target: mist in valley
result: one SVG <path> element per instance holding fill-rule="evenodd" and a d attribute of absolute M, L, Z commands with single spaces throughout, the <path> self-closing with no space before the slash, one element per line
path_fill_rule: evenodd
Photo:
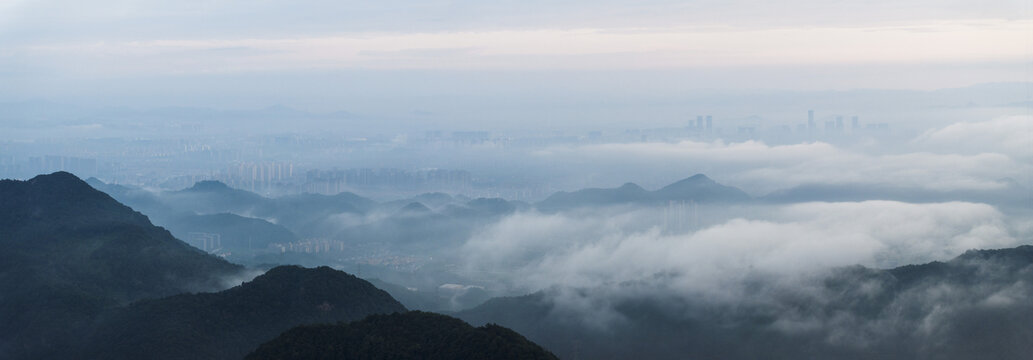
<path fill-rule="evenodd" d="M 393 1 L 389 6 L 337 1 L 299 6 L 283 1 L 170 5 L 151 2 L 89 6 L 62 1 L 12 2 L 0 7 L 0 165 L 9 232 L 7 266 L 0 262 L 0 286 L 28 278 L 75 307 L 61 315 L 74 325 L 60 333 L 44 327 L 0 331 L 0 354 L 55 355 L 41 345 L 72 332 L 138 335 L 117 350 L 73 343 L 96 354 L 127 356 L 166 328 L 146 326 L 153 318 L 171 330 L 189 321 L 164 316 L 170 308 L 193 314 L 226 314 L 261 336 L 214 326 L 237 345 L 229 350 L 213 345 L 195 356 L 240 357 L 287 328 L 311 322 L 357 321 L 369 314 L 416 310 L 444 313 L 477 326 L 494 323 L 511 329 L 562 358 L 1023 358 L 1031 349 L 1033 309 L 1033 80 L 1030 76 L 1032 19 L 1029 6 L 1010 1 L 947 4 L 919 1 L 835 5 L 799 0 L 781 7 L 738 1 L 719 4 L 658 1 L 543 4 Z M 184 267 L 154 272 L 196 283 L 95 283 L 72 270 L 25 272 L 64 259 L 107 277 L 149 263 Z M 247 307 L 251 298 L 296 294 L 299 300 L 277 302 L 282 308 Z M 18 314 L 30 292 L 0 298 L 1 313 Z M 367 305 L 331 301 L 358 293 L 373 300 Z M 303 297 L 311 284 L 326 284 L 316 299 Z M 74 177 L 112 198 L 87 192 Z"/>

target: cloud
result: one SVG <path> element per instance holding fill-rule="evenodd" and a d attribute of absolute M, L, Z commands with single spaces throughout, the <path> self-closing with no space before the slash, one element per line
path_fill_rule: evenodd
<path fill-rule="evenodd" d="M 741 295 L 739 286 L 748 278 L 758 276 L 791 281 L 832 268 L 859 264 L 884 268 L 907 264 L 949 259 L 969 249 L 1014 246 L 1017 242 L 1003 214 L 989 205 L 957 202 L 932 204 L 912 204 L 888 201 L 868 201 L 855 203 L 807 203 L 753 210 L 749 217 L 738 217 L 688 233 L 667 233 L 655 225 L 660 209 L 640 209 L 615 213 L 543 214 L 532 212 L 519 213 L 505 218 L 472 237 L 461 250 L 469 271 L 494 274 L 503 277 L 518 289 L 535 290 L 557 285 L 584 288 L 662 279 L 660 286 L 682 295 L 721 299 L 733 299 Z"/>
<path fill-rule="evenodd" d="M 1001 153 L 954 154 L 923 151 L 883 154 L 865 150 L 850 150 L 820 142 L 785 145 L 768 145 L 762 142 L 750 141 L 735 143 L 683 141 L 676 143 L 621 143 L 568 147 L 556 147 L 537 152 L 539 158 L 570 163 L 607 164 L 597 169 L 616 169 L 621 174 L 655 174 L 686 176 L 686 172 L 706 173 L 720 182 L 738 187 L 758 195 L 803 184 L 870 184 L 921 188 L 944 191 L 957 190 L 988 190 L 999 189 L 1005 186 L 999 179 L 1008 178 L 1029 182 L 1028 176 L 1033 170 L 1028 162 L 1021 162 Z M 620 181 L 642 181 L 635 178 L 617 178 L 620 174 L 602 174 Z"/>
<path fill-rule="evenodd" d="M 39 42 L 25 47 L 5 46 L 0 51 L 20 54 L 16 59 L 63 59 L 65 71 L 82 70 L 84 63 L 89 71 L 115 75 L 133 72 L 152 74 L 270 70 L 325 69 L 547 70 L 670 69 L 741 66 L 792 66 L 822 64 L 944 63 L 1023 60 L 1026 54 L 1020 45 L 1030 24 L 1001 21 L 988 21 L 977 23 L 928 23 L 914 26 L 930 31 L 916 32 L 914 28 L 884 27 L 857 28 L 843 27 L 744 29 L 677 27 L 613 29 L 599 28 L 502 30 L 446 32 L 346 32 L 329 35 L 191 38 L 158 38 L 125 40 L 97 39 L 82 41 Z M 120 66 L 102 66 L 114 59 Z M 245 51 L 218 51 L 221 49 L 249 49 Z"/>
<path fill-rule="evenodd" d="M 970 249 L 1013 247 L 1029 236 L 1028 228 L 1013 226 L 1013 221 L 990 205 L 960 202 L 915 204 L 887 201 L 807 203 L 773 207 L 733 207 L 714 211 L 740 216 L 686 233 L 671 233 L 655 225 L 661 212 L 655 209 L 610 209 L 564 214 L 517 213 L 474 235 L 462 249 L 467 271 L 480 274 L 490 273 L 511 285 L 516 292 L 541 290 L 552 308 L 548 318 L 602 335 L 652 325 L 655 320 L 640 313 L 642 307 L 660 309 L 670 321 L 692 329 L 699 325 L 715 331 L 777 332 L 791 344 L 795 341 L 837 351 L 907 351 L 943 353 L 951 341 L 971 338 L 967 323 L 990 317 L 1000 318 L 1033 299 L 1031 288 L 1012 268 L 978 258 L 959 266 L 974 266 L 977 278 L 939 274 L 939 280 L 899 284 L 892 277 L 851 265 L 885 268 L 952 259 Z M 1015 323 L 991 330 L 1005 333 Z M 767 346 L 747 340 L 742 346 Z"/>
<path fill-rule="evenodd" d="M 434 1 L 388 0 L 376 2 L 314 0 L 302 4 L 280 0 L 253 2 L 236 0 L 210 1 L 129 1 L 111 0 L 87 4 L 66 0 L 0 1 L 0 20 L 0 27 L 39 31 L 33 36 L 47 36 L 55 30 L 81 29 L 80 34 L 70 33 L 65 36 L 96 36 L 100 34 L 121 36 L 210 34 L 216 32 L 257 35 L 275 31 L 292 35 L 362 30 L 379 31 L 460 31 L 539 28 L 672 26 L 685 24 L 730 25 L 747 28 L 797 26 L 859 26 L 879 24 L 903 27 L 915 21 L 978 19 L 1019 19 L 1029 17 L 1016 2 L 1005 0 L 946 4 L 929 0 L 871 1 L 862 4 L 825 2 L 816 0 L 796 0 L 771 4 L 745 0 L 693 2 L 662 0 L 630 1 L 625 0 L 532 2 L 520 1 Z M 139 31 L 117 33 L 130 25 Z"/>
<path fill-rule="evenodd" d="M 807 89 L 896 88 L 940 88 L 1023 78 L 1028 56 L 1023 47 L 1033 23 L 1013 1 L 947 5 L 926 0 L 866 2 L 862 5 L 805 0 L 767 4 L 750 1 L 705 2 L 643 1 L 484 2 L 480 1 L 311 1 L 304 4 L 282 1 L 106 1 L 85 3 L 65 0 L 16 1 L 0 1 L 0 77 L 13 99 L 73 97 L 82 102 L 106 101 L 136 106 L 144 102 L 181 106 L 176 97 L 223 106 L 245 94 L 271 98 L 253 105 L 295 102 L 327 103 L 347 97 L 340 89 L 391 86 L 396 88 L 428 86 L 420 82 L 354 81 L 348 71 L 367 73 L 399 71 L 451 72 L 567 72 L 584 78 L 583 71 L 624 72 L 665 71 L 660 81 L 645 81 L 637 74 L 623 83 L 648 82 L 654 95 L 674 83 L 699 89 L 738 87 Z M 552 89 L 565 85 L 551 74 L 543 88 Z M 348 78 L 345 82 L 326 79 L 329 71 Z M 509 84 L 492 88 L 489 93 L 511 92 Z M 449 73 L 449 84 L 460 83 Z M 629 91 L 620 84 L 615 92 Z"/>
<path fill-rule="evenodd" d="M 238 273 L 226 276 L 220 279 L 220 282 L 223 288 L 226 289 L 241 285 L 246 282 L 252 281 L 255 278 L 265 273 L 263 270 L 252 268 L 246 268 Z"/>
<path fill-rule="evenodd" d="M 951 152 L 972 154 L 990 152 L 1006 154 L 1014 158 L 1028 162 L 1033 161 L 1033 116 L 1009 116 L 987 121 L 955 123 L 942 128 L 928 130 L 913 141 L 916 145 Z"/>

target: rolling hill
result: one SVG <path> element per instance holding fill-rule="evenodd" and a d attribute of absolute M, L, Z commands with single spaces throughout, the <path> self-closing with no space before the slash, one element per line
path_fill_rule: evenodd
<path fill-rule="evenodd" d="M 0 235 L 0 244 L 5 250 L 0 253 L 0 358 L 43 357 L 55 350 L 53 344 L 66 338 L 79 337 L 92 318 L 108 308 L 121 306 L 137 300 L 162 297 L 187 292 L 219 290 L 226 287 L 227 279 L 238 275 L 244 268 L 201 252 L 175 238 L 166 230 L 152 225 L 147 217 L 123 205 L 69 173 L 59 172 L 24 181 L 0 180 Z"/>
<path fill-rule="evenodd" d="M 557 359 L 554 355 L 509 329 L 491 324 L 475 328 L 459 319 L 437 314 L 415 311 L 386 315 L 374 315 L 362 320 L 347 324 L 304 326 L 295 328 L 264 344 L 245 358 L 249 360 L 282 359 L 423 359 L 429 360 L 504 359 Z"/>

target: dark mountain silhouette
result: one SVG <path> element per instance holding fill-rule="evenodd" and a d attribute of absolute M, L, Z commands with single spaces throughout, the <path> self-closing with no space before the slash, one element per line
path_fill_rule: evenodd
<path fill-rule="evenodd" d="M 202 252 L 176 239 L 166 230 L 152 225 L 147 217 L 118 202 L 69 173 L 59 172 L 24 181 L 0 180 L 0 245 L 5 250 L 0 253 L 0 358 L 43 357 L 55 350 L 54 343 L 66 338 L 79 337 L 91 318 L 105 309 L 141 299 L 161 297 L 184 292 L 222 289 L 226 277 L 237 275 L 243 268 Z"/>
<path fill-rule="evenodd" d="M 185 294 L 159 299 L 142 301 L 111 312 L 101 318 L 82 352 L 92 358 L 117 359 L 238 359 L 254 349 L 260 344 L 295 326 L 306 324 L 330 323 L 358 320 L 372 314 L 404 312 L 405 308 L 387 293 L 352 275 L 326 267 L 308 269 L 295 266 L 280 266 L 272 269 L 251 281 L 236 287 L 216 293 Z"/>
<path fill-rule="evenodd" d="M 245 278 L 245 269 L 190 247 L 137 212 L 68 173 L 56 173 L 22 181 L 0 181 L 0 235 L 0 244 L 8 251 L 0 252 L 0 358 L 209 359 L 237 359 L 279 334 L 298 325 L 359 320 L 371 314 L 405 312 L 405 307 L 366 281 L 330 268 L 305 269 L 294 266 L 277 267 L 249 282 L 226 290 L 217 291 Z M 476 355 L 501 349 L 517 355 L 541 350 L 514 333 L 489 327 L 455 338 L 475 341 L 455 343 L 447 351 Z M 190 197 L 213 193 L 240 204 L 273 202 L 211 182 L 189 189 Z M 115 192 L 138 200 L 157 210 L 182 215 L 162 199 L 126 187 L 110 186 Z M 205 219 L 220 223 L 245 222 L 243 226 L 271 231 L 271 224 L 230 214 L 192 214 L 192 220 Z M 405 229 L 406 221 L 420 221 L 424 216 L 396 219 L 392 224 Z"/>
<path fill-rule="evenodd" d="M 411 202 L 400 209 L 396 214 L 403 216 L 419 216 L 431 214 L 434 212 L 423 204 L 419 202 Z"/>
<path fill-rule="evenodd" d="M 551 289 L 525 296 L 493 299 L 477 307 L 455 315 L 473 324 L 496 323 L 516 330 L 560 356 L 601 359 L 641 358 L 662 359 L 704 358 L 756 358 L 779 359 L 819 358 L 856 359 L 970 359 L 974 358 L 1025 359 L 1032 350 L 1033 286 L 1033 245 L 1007 249 L 970 251 L 952 260 L 880 270 L 858 266 L 836 269 L 808 287 L 794 288 L 776 287 L 760 280 L 747 287 L 744 301 L 715 302 L 675 296 L 635 296 L 649 292 L 638 284 L 626 284 L 603 291 L 588 289 Z M 572 293 L 584 295 L 599 304 L 608 304 L 613 321 L 602 323 L 560 301 Z"/>
<path fill-rule="evenodd" d="M 604 206 L 618 204 L 633 204 L 646 203 L 652 201 L 650 192 L 633 183 L 626 183 L 620 187 L 611 189 L 593 188 L 584 189 L 572 192 L 557 192 L 536 205 L 539 209 L 548 210 L 556 210 L 568 208 L 596 206 Z"/>
<path fill-rule="evenodd" d="M 653 197 L 658 200 L 663 201 L 688 201 L 690 200 L 700 202 L 732 202 L 749 200 L 750 196 L 738 188 L 721 185 L 701 173 L 666 186 L 658 190 L 653 192 Z"/>
<path fill-rule="evenodd" d="M 250 360 L 273 359 L 445 359 L 557 359 L 554 355 L 509 329 L 491 324 L 476 328 L 458 319 L 438 314 L 415 311 L 388 315 L 374 315 L 360 321 L 347 324 L 306 326 L 295 328 L 264 344 L 245 358 Z"/>
<path fill-rule="evenodd" d="M 655 191 L 648 191 L 633 183 L 627 183 L 617 188 L 593 188 L 580 190 L 572 192 L 558 192 L 535 205 L 539 210 L 552 211 L 584 207 L 592 207 L 627 204 L 636 205 L 663 204 L 669 201 L 726 202 L 738 202 L 750 200 L 750 196 L 737 188 L 722 185 L 701 174 L 684 179 Z"/>
<path fill-rule="evenodd" d="M 248 213 L 269 206 L 269 199 L 248 191 L 231 188 L 222 182 L 210 180 L 196 182 L 193 187 L 174 192 L 170 198 L 177 202 L 190 202 L 189 207 L 200 213 Z M 188 207 L 181 204 L 177 207 L 183 208 Z"/>

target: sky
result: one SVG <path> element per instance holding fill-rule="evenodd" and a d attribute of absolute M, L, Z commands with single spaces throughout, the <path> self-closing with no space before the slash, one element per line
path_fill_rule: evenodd
<path fill-rule="evenodd" d="M 1033 185 L 1033 0 L 875 0 L 871 1 L 619 0 L 568 1 L 512 0 L 251 1 L 0 0 L 0 133 L 0 138 L 112 137 L 119 124 L 76 114 L 64 130 L 3 123 L 5 104 L 40 100 L 71 104 L 70 113 L 91 107 L 261 109 L 278 104 L 312 112 L 344 111 L 355 116 L 336 126 L 302 125 L 279 119 L 224 127 L 228 132 L 207 134 L 235 139 L 253 128 L 279 133 L 305 126 L 313 133 L 354 135 L 365 126 L 377 135 L 440 130 L 564 130 L 580 136 L 599 129 L 608 136 L 632 129 L 679 129 L 698 115 L 714 114 L 716 126 L 731 134 L 738 127 L 802 126 L 808 110 L 816 110 L 818 125 L 841 116 L 858 116 L 864 124 L 889 124 L 898 137 L 839 143 L 809 137 L 789 143 L 713 138 L 690 140 L 560 144 L 531 148 L 405 149 L 406 136 L 395 136 L 400 150 L 363 156 L 331 153 L 325 167 L 385 167 L 462 169 L 503 179 L 538 174 L 563 190 L 635 182 L 651 190 L 699 172 L 758 196 L 806 185 L 923 190 L 940 194 L 1028 194 Z M 578 214 L 517 213 L 484 227 L 458 249 L 469 272 L 503 273 L 516 288 L 536 291 L 556 284 L 589 288 L 668 275 L 682 294 L 740 295 L 736 276 L 757 272 L 789 277 L 852 264 L 882 267 L 949 259 L 968 249 L 1003 247 L 1029 242 L 1033 227 L 1025 207 L 1018 216 L 991 205 L 964 199 L 939 203 L 879 201 L 782 204 L 759 207 L 742 214 L 732 209 L 720 220 L 690 232 L 672 233 L 644 225 L 661 215 L 654 209 Z M 130 131 L 168 132 L 166 127 L 129 127 Z"/>
<path fill-rule="evenodd" d="M 1029 1 L 829 1 L 803 0 L 776 2 L 732 1 L 375 1 L 105 1 L 97 2 L 0 0 L 0 70 L 0 100 L 17 101 L 40 98 L 58 101 L 123 106 L 183 106 L 254 107 L 283 104 L 315 111 L 348 110 L 347 98 L 368 87 L 396 89 L 399 99 L 504 92 L 513 87 L 527 96 L 552 87 L 592 87 L 592 78 L 614 76 L 612 87 L 644 77 L 651 83 L 641 89 L 661 96 L 675 92 L 665 82 L 681 83 L 682 88 L 813 90 L 886 89 L 938 89 L 994 82 L 1030 81 L 1033 70 L 1033 12 Z"/>
<path fill-rule="evenodd" d="M 641 227 L 642 223 L 661 216 L 656 209 L 643 208 L 615 213 L 597 209 L 575 213 L 544 214 L 535 212 L 519 213 L 505 218 L 471 237 L 461 250 L 469 270 L 505 274 L 515 286 L 537 290 L 558 284 L 587 288 L 651 278 L 655 274 L 676 274 L 673 288 L 688 292 L 730 292 L 739 279 L 753 273 L 770 273 L 785 277 L 859 264 L 871 267 L 886 268 L 952 258 L 970 249 L 1007 247 L 1022 242 L 1016 236 L 1016 229 L 1029 226 L 1028 221 L 1014 221 L 990 205 L 961 202 L 917 204 L 888 201 L 859 202 L 813 202 L 763 208 L 723 210 L 719 207 L 703 206 L 703 212 L 729 212 L 733 217 L 691 232 L 664 232 L 657 227 Z M 660 277 L 660 283 L 673 280 Z"/>

